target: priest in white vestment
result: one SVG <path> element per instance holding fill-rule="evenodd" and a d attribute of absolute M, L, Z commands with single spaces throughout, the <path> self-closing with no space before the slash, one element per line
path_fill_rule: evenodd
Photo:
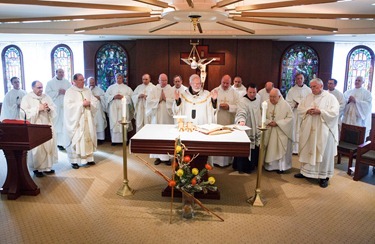
<path fill-rule="evenodd" d="M 18 77 L 12 77 L 10 81 L 13 87 L 14 88 L 7 92 L 2 103 L 0 118 L 0 122 L 4 120 L 5 119 L 19 119 L 20 109 L 21 99 L 28 93 L 24 90 L 20 89 L 20 81 Z"/>
<path fill-rule="evenodd" d="M 224 125 L 229 125 L 234 124 L 236 112 L 237 112 L 237 106 L 239 102 L 239 96 L 237 92 L 231 86 L 231 77 L 228 75 L 224 75 L 221 80 L 221 85 L 213 90 L 217 90 L 218 96 L 217 95 L 218 108 L 216 113 L 217 119 L 216 117 L 217 124 Z M 214 156 L 210 156 L 208 160 L 211 164 L 220 166 L 221 167 L 226 167 L 233 163 L 233 157 Z"/>
<path fill-rule="evenodd" d="M 258 163 L 260 136 L 261 135 L 260 130 L 257 129 L 261 122 L 261 97 L 257 93 L 257 89 L 255 84 L 249 84 L 247 90 L 247 94 L 243 97 L 240 100 L 235 118 L 235 123 L 242 125 L 246 125 L 252 129 L 246 131 L 247 135 L 248 135 L 251 142 L 250 145 L 250 153 L 249 157 L 235 157 L 233 164 L 233 169 L 239 171 L 239 173 L 251 173 L 254 169 L 254 168 Z"/>
<path fill-rule="evenodd" d="M 330 93 L 335 96 L 338 102 L 339 102 L 340 108 L 338 123 L 339 131 L 339 137 L 340 135 L 342 120 L 343 115 L 346 103 L 343 93 L 336 89 L 337 81 L 336 79 L 330 78 L 327 83 L 328 91 Z"/>
<path fill-rule="evenodd" d="M 56 70 L 56 75 L 49 81 L 47 83 L 45 91 L 46 94 L 51 97 L 56 107 L 57 116 L 54 123 L 54 126 L 56 137 L 58 147 L 60 150 L 64 150 L 63 146 L 65 142 L 64 139 L 64 123 L 63 125 L 64 119 L 64 98 L 66 90 L 71 87 L 71 83 L 66 79 L 64 77 L 64 70 L 60 68 Z"/>
<path fill-rule="evenodd" d="M 319 185 L 323 188 L 328 187 L 328 180 L 333 176 L 334 170 L 334 158 L 337 153 L 338 137 L 338 128 L 339 104 L 336 98 L 328 92 L 323 90 L 323 83 L 321 79 L 315 78 L 310 81 L 310 86 L 312 90 L 312 94 L 310 94 L 302 101 L 298 107 L 298 113 L 301 118 L 301 128 L 299 142 L 299 160 L 301 164 L 300 173 L 295 175 L 296 178 L 311 178 L 318 179 Z"/>
<path fill-rule="evenodd" d="M 233 81 L 234 84 L 232 86 L 233 89 L 238 93 L 239 97 L 242 97 L 246 95 L 247 94 L 247 90 L 245 86 L 242 84 L 243 82 L 241 77 L 237 76 L 236 76 Z"/>
<path fill-rule="evenodd" d="M 268 100 L 270 95 L 270 91 L 274 88 L 274 84 L 272 82 L 268 81 L 267 83 L 266 81 L 265 87 L 258 91 L 259 96 L 260 94 L 261 99 L 261 103 Z"/>
<path fill-rule="evenodd" d="M 195 125 L 200 125 L 207 124 L 216 123 L 215 115 L 217 103 L 217 95 L 218 95 L 216 90 L 212 91 L 211 93 L 203 89 L 201 79 L 197 74 L 190 75 L 189 81 L 190 87 L 181 93 L 176 89 L 174 93 L 173 112 L 174 115 L 181 115 L 186 116 L 185 122 L 191 122 Z"/>
<path fill-rule="evenodd" d="M 73 169 L 78 169 L 80 164 L 95 165 L 93 153 L 96 151 L 97 145 L 97 139 L 95 119 L 95 114 L 97 111 L 97 107 L 100 106 L 99 102 L 92 93 L 90 89 L 84 86 L 84 78 L 82 74 L 75 74 L 73 77 L 73 86 L 66 91 L 64 99 L 64 104 L 65 108 L 64 113 L 64 123 L 66 135 L 66 148 L 68 155 L 69 162 L 71 163 Z"/>
<path fill-rule="evenodd" d="M 97 83 L 94 77 L 89 77 L 88 80 L 89 84 L 89 88 L 90 88 L 92 93 L 96 98 L 99 102 L 99 106 L 97 106 L 97 111 L 95 115 L 95 119 L 97 136 L 97 140 L 100 141 L 104 141 L 105 139 L 105 130 L 107 126 L 107 121 L 105 112 L 106 104 L 105 97 L 105 93 L 101 88 L 97 86 Z"/>
<path fill-rule="evenodd" d="M 134 105 L 134 114 L 136 126 L 136 131 L 138 132 L 145 124 L 149 124 L 151 122 L 147 120 L 146 111 L 146 99 L 148 94 L 155 86 L 155 85 L 151 83 L 151 78 L 149 74 L 144 74 L 142 77 L 142 84 L 138 85 L 134 91 L 132 97 L 132 101 Z"/>
<path fill-rule="evenodd" d="M 122 118 L 122 114 L 123 98 L 126 99 L 126 117 L 127 121 L 131 122 L 133 118 L 134 114 L 134 109 L 132 99 L 133 92 L 131 88 L 124 83 L 124 78 L 122 74 L 118 73 L 116 76 L 116 83 L 109 86 L 105 94 L 105 98 L 107 106 L 107 111 L 109 119 L 111 137 L 112 145 L 120 144 L 123 142 L 122 133 L 122 123 L 121 125 Z M 128 132 L 133 130 L 133 128 L 131 123 L 129 123 L 128 128 Z"/>
<path fill-rule="evenodd" d="M 308 86 L 304 84 L 304 78 L 303 74 L 297 74 L 295 77 L 295 84 L 288 92 L 286 96 L 286 100 L 291 107 L 293 111 L 294 115 L 294 123 L 293 144 L 293 153 L 296 154 L 298 153 L 298 146 L 299 134 L 300 130 L 301 118 L 298 116 L 297 109 L 302 100 L 309 94 L 311 94 L 311 90 Z"/>
<path fill-rule="evenodd" d="M 163 73 L 159 75 L 158 84 L 150 92 L 147 97 L 146 102 L 146 115 L 151 124 L 174 124 L 172 108 L 174 94 L 174 90 L 168 83 L 168 78 L 166 74 Z M 151 154 L 150 157 L 156 159 L 154 163 L 156 166 L 162 162 L 170 166 L 170 160 L 169 155 L 165 154 Z"/>
<path fill-rule="evenodd" d="M 187 87 L 183 85 L 183 81 L 181 76 L 179 75 L 175 75 L 173 79 L 173 84 L 175 85 L 171 88 L 175 88 L 174 89 L 179 91 L 180 93 L 184 92 L 187 88 Z"/>
<path fill-rule="evenodd" d="M 28 165 L 32 168 L 34 173 L 36 177 L 42 177 L 46 174 L 52 174 L 56 172 L 51 168 L 58 160 L 58 156 L 54 131 L 53 122 L 56 116 L 55 106 L 51 98 L 47 95 L 43 94 L 43 84 L 39 81 L 32 81 L 32 89 L 33 91 L 24 96 L 21 103 L 21 108 L 25 111 L 27 120 L 32 124 L 36 124 L 51 125 L 52 133 L 52 139 L 51 139 L 36 147 L 29 151 L 27 159 Z M 22 111 L 21 119 L 25 118 Z"/>
<path fill-rule="evenodd" d="M 272 88 L 269 94 L 269 98 L 267 101 L 266 124 L 269 128 L 265 132 L 265 146 L 267 147 L 265 157 L 265 162 L 264 166 L 266 170 L 271 171 L 275 170 L 279 173 L 283 173 L 291 168 L 292 168 L 292 146 L 293 124 L 293 113 L 288 103 L 283 98 L 278 88 Z"/>
<path fill-rule="evenodd" d="M 366 89 L 362 86 L 364 82 L 362 76 L 358 76 L 355 81 L 355 89 L 348 90 L 344 93 L 344 97 L 346 104 L 344 111 L 342 122 L 347 124 L 359 126 L 366 127 L 366 131 L 365 138 L 370 135 L 371 125 L 372 98 L 371 93 Z"/>

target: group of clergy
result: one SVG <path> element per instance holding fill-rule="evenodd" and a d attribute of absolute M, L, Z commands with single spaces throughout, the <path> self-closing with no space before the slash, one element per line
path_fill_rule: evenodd
<path fill-rule="evenodd" d="M 260 131 L 262 109 L 266 111 L 264 125 L 268 128 L 265 133 L 265 144 L 266 150 L 264 166 L 266 170 L 283 173 L 292 167 L 292 153 L 298 153 L 302 171 L 294 176 L 298 178 L 318 178 L 320 187 L 327 187 L 329 178 L 333 176 L 334 158 L 337 152 L 338 132 L 340 122 L 362 126 L 366 126 L 368 135 L 370 128 L 372 94 L 362 87 L 363 77 L 357 77 L 354 89 L 341 93 L 335 89 L 337 82 L 334 78 L 328 81 L 328 91 L 323 90 L 323 81 L 316 77 L 306 86 L 302 73 L 295 76 L 295 84 L 288 92 L 285 100 L 272 82 L 266 82 L 264 88 L 258 91 L 254 83 L 244 87 L 241 77 L 237 76 L 233 79 L 227 74 L 222 77 L 221 84 L 210 92 L 203 89 L 204 85 L 200 76 L 194 74 L 189 77 L 189 87 L 185 87 L 181 76 L 173 76 L 173 88 L 169 83 L 167 74 L 159 74 L 157 85 L 152 84 L 150 74 L 143 74 L 141 83 L 134 91 L 125 83 L 123 74 L 116 74 L 116 83 L 109 86 L 106 92 L 99 88 L 93 77 L 88 78 L 88 88 L 84 86 L 85 80 L 82 74 L 74 74 L 72 84 L 64 78 L 64 70 L 58 69 L 54 78 L 47 83 L 46 94 L 43 94 L 43 84 L 37 80 L 32 83 L 32 92 L 28 94 L 20 88 L 19 79 L 14 77 L 10 80 L 14 88 L 5 95 L 0 119 L 24 117 L 32 123 L 52 125 L 53 139 L 32 150 L 28 157 L 36 176 L 41 177 L 45 174 L 54 173 L 52 166 L 57 160 L 57 147 L 62 150 L 66 149 L 73 168 L 78 169 L 82 164 L 95 165 L 93 153 L 96 149 L 98 140 L 104 140 L 105 135 L 104 131 L 107 125 L 105 112 L 108 114 L 112 145 L 122 143 L 121 121 L 125 111 L 126 120 L 130 121 L 134 118 L 137 132 L 146 124 L 175 124 L 174 115 L 185 115 L 186 119 L 196 125 L 215 123 L 223 125 L 235 124 L 246 125 L 252 129 L 246 131 L 251 141 L 250 157 L 208 157 L 211 164 L 223 167 L 231 165 L 241 173 L 251 173 L 258 162 Z M 169 155 L 149 155 L 155 159 L 155 166 L 161 163 L 170 164 Z M 128 132 L 133 129 L 130 122 Z"/>

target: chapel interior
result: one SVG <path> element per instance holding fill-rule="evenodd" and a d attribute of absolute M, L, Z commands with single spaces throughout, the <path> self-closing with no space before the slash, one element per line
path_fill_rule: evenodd
<path fill-rule="evenodd" d="M 253 196 L 257 180 L 257 173 L 241 174 L 229 167 L 215 167 L 210 173 L 216 178 L 221 200 L 201 199 L 203 205 L 221 217 L 224 222 L 197 206 L 194 219 L 188 220 L 181 219 L 181 198 L 163 197 L 161 193 L 167 184 L 162 177 L 148 168 L 138 157 L 153 165 L 153 160 L 146 154 L 130 153 L 128 144 L 111 146 L 110 133 L 107 127 L 105 142 L 99 145 L 94 155 L 96 165 L 83 167 L 77 170 L 71 169 L 66 151 L 58 151 L 59 161 L 54 166 L 56 174 L 37 179 L 29 169 L 33 180 L 41 188 L 38 196 L 22 196 L 15 200 L 9 200 L 5 194 L 0 195 L 0 243 L 300 243 L 375 243 L 375 199 L 375 175 L 371 166 L 368 174 L 358 181 L 353 180 L 353 174 L 348 175 L 348 156 L 342 156 L 340 165 L 335 158 L 335 172 L 326 189 L 320 188 L 314 179 L 297 179 L 292 176 L 299 171 L 298 155 L 293 155 L 293 168 L 284 174 L 263 171 L 261 180 L 262 194 L 266 203 L 264 207 L 253 206 L 246 201 Z M 375 15 L 375 1 L 365 0 L 361 4 L 349 5 L 343 9 L 336 0 L 308 7 L 292 6 L 272 9 L 268 12 L 302 13 L 306 10 L 312 14 L 327 13 L 361 14 L 368 14 L 369 22 L 362 20 L 346 25 L 336 19 L 324 20 L 294 19 L 293 23 L 312 24 L 316 26 L 326 25 L 331 28 L 337 28 L 342 37 L 319 30 L 282 26 L 278 28 L 261 23 L 241 24 L 248 29 L 255 29 L 255 35 L 214 23 L 201 21 L 203 33 L 198 33 L 189 19 L 151 34 L 147 30 L 160 26 L 160 22 L 107 27 L 82 34 L 81 41 L 82 60 L 72 59 L 74 73 L 80 72 L 86 77 L 98 77 L 98 54 L 105 45 L 117 46 L 123 49 L 127 57 L 125 77 L 128 85 L 134 90 L 141 82 L 142 75 L 148 73 L 155 85 L 160 73 L 167 73 L 171 86 L 173 75 L 180 75 L 187 87 L 190 74 L 199 73 L 180 59 L 188 57 L 192 49 L 192 43 L 197 43 L 198 52 L 201 58 L 218 58 L 207 66 L 207 80 L 203 86 L 207 91 L 219 86 L 222 75 L 241 76 L 245 86 L 254 82 L 260 90 L 268 80 L 273 82 L 275 87 L 283 89 L 283 59 L 288 51 L 294 48 L 307 47 L 315 51 L 319 61 L 317 76 L 323 80 L 326 89 L 326 81 L 337 74 L 335 67 L 338 43 L 356 43 L 349 48 L 363 46 L 375 52 Z M 89 20 L 85 23 L 47 23 L 17 23 L 13 26 L 9 23 L 12 18 L 34 18 L 44 16 L 46 11 L 52 11 L 50 16 L 85 15 L 96 15 L 122 12 L 118 10 L 95 10 L 82 6 L 75 8 L 68 7 L 54 8 L 48 0 L 46 5 L 24 5 L 27 1 L 0 1 L 0 51 L 12 45 L 21 46 L 25 37 L 32 39 L 34 34 L 37 43 L 50 42 L 66 45 L 73 40 L 58 41 L 66 36 L 76 37 L 81 34 L 73 30 L 103 24 L 114 25 L 108 18 Z M 120 196 L 116 193 L 123 184 L 123 146 L 127 151 L 128 184 L 136 192 L 129 196 Z M 87 1 L 82 3 L 129 5 L 152 8 L 154 16 L 161 8 L 144 1 Z M 250 4 L 286 3 L 282 1 L 231 1 L 225 8 L 234 8 Z M 0 148 L 0 186 L 4 185 L 7 175 L 7 162 Z M 164 1 L 178 6 L 192 2 L 209 5 L 220 1 Z M 171 175 L 171 167 L 163 164 L 156 166 L 163 174 Z M 370 138 L 375 138 L 375 113 L 372 113 L 372 127 Z M 74 69 L 74 63 L 82 62 L 81 70 Z M 29 84 L 26 73 L 21 85 Z M 136 131 L 131 131 L 127 134 L 129 141 Z M 5 75 L 6 66 L 2 58 L 2 70 Z M 344 66 L 343 79 L 349 77 Z M 373 76 L 374 57 L 372 52 L 372 82 Z M 51 70 L 48 66 L 48 75 L 52 77 Z M 204 10 L 199 13 L 203 15 L 209 11 Z M 356 40 L 351 41 L 348 35 Z"/>

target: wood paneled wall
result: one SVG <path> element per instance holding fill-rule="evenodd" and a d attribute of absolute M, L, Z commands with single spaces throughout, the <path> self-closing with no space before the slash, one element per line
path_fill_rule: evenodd
<path fill-rule="evenodd" d="M 210 53 L 225 53 L 225 65 L 221 65 L 211 64 L 207 65 L 207 76 L 205 88 L 210 90 L 220 85 L 221 78 L 224 74 L 228 74 L 233 77 L 237 75 L 241 76 L 245 84 L 254 83 L 261 89 L 267 81 L 272 81 L 277 88 L 279 85 L 280 61 L 283 54 L 287 48 L 296 43 L 294 42 L 283 42 L 268 40 L 201 39 L 199 45 L 207 45 Z M 185 64 L 180 64 L 180 53 L 185 52 L 189 53 L 192 47 L 189 39 L 143 39 L 132 41 L 115 41 L 124 47 L 128 54 L 129 58 L 129 86 L 133 88 L 140 84 L 142 75 L 148 72 L 151 76 L 152 82 L 156 84 L 160 73 L 165 73 L 168 75 L 170 84 L 174 75 L 180 74 L 184 81 L 184 85 L 188 86 L 188 79 L 190 75 L 198 72 Z M 320 60 L 319 77 L 325 82 L 331 77 L 332 63 L 333 59 L 334 43 L 312 42 L 304 42 L 317 51 Z M 84 42 L 85 76 L 95 76 L 95 56 L 97 51 L 100 47 L 108 42 L 96 42 Z"/>

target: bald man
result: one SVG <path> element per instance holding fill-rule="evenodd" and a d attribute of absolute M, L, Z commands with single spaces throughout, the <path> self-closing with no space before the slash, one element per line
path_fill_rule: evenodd
<path fill-rule="evenodd" d="M 277 171 L 277 173 L 283 173 L 292 167 L 292 153 L 293 119 L 293 112 L 288 104 L 281 95 L 281 94 L 278 88 L 272 88 L 269 94 L 269 100 L 267 100 L 266 125 L 270 128 L 265 133 L 265 143 L 267 147 L 264 166 L 267 171 Z"/>
<path fill-rule="evenodd" d="M 266 81 L 265 87 L 262 89 L 258 91 L 258 93 L 261 97 L 261 102 L 266 101 L 269 99 L 270 91 L 274 88 L 274 84 L 272 82 L 268 81 L 267 83 Z"/>
<path fill-rule="evenodd" d="M 172 124 L 174 123 L 172 107 L 174 99 L 174 89 L 168 83 L 168 76 L 163 73 L 159 75 L 158 84 L 151 90 L 146 99 L 146 115 L 151 124 Z M 150 157 L 156 159 L 154 163 L 156 166 L 162 162 L 168 165 L 170 165 L 169 155 L 161 155 L 151 154 Z"/>
<path fill-rule="evenodd" d="M 218 110 L 216 115 L 217 117 L 217 123 L 223 125 L 229 125 L 234 123 L 238 102 L 239 104 L 239 96 L 237 92 L 231 87 L 231 77 L 228 75 L 224 75 L 221 80 L 221 85 L 213 90 L 217 91 L 218 95 L 217 99 L 218 103 Z M 225 167 L 231 165 L 234 157 L 211 156 L 213 157 L 209 157 L 209 162 L 216 164 L 221 167 Z"/>

